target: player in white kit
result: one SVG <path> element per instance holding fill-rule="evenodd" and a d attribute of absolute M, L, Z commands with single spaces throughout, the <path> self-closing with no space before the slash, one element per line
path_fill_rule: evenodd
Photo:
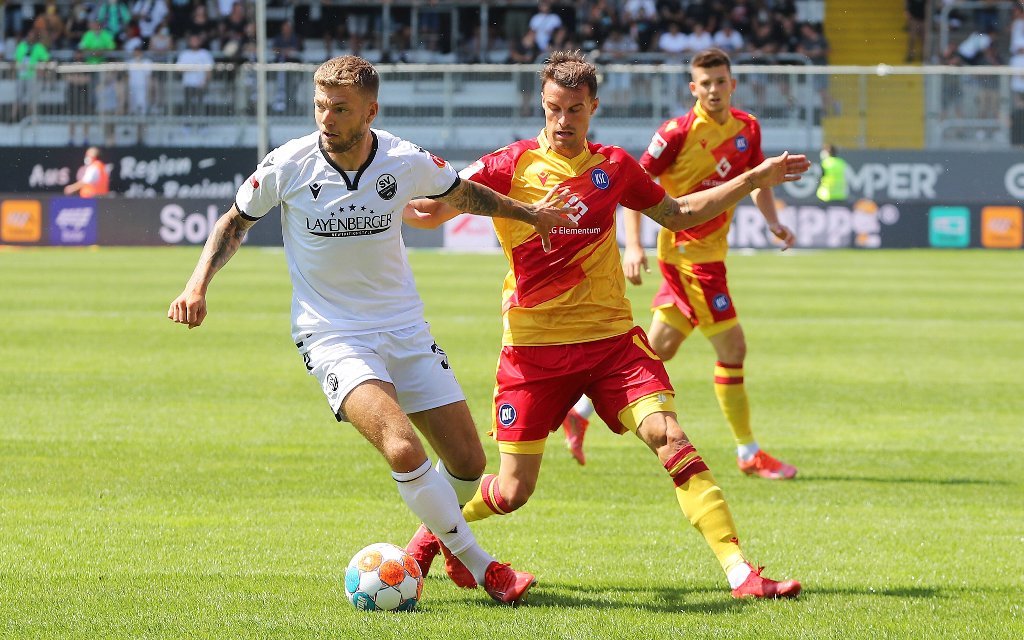
<path fill-rule="evenodd" d="M 275 206 L 280 206 L 285 252 L 293 287 L 291 332 L 308 371 L 317 378 L 337 419 L 350 422 L 387 460 L 403 500 L 496 601 L 515 604 L 523 600 L 536 578 L 498 562 L 478 545 L 459 508 L 474 495 L 487 461 L 464 396 L 445 355 L 432 339 L 414 283 L 401 234 L 402 211 L 411 198 L 431 197 L 464 211 L 531 222 L 547 247 L 549 233 L 554 226 L 575 226 L 552 201 L 528 206 L 458 176 L 450 164 L 411 143 L 370 126 L 378 112 L 379 75 L 370 63 L 354 55 L 327 60 L 314 74 L 314 107 L 318 131 L 273 149 L 238 190 L 233 206 L 219 219 L 183 292 L 170 305 L 168 317 L 193 329 L 207 317 L 206 293 L 213 276 L 239 248 L 247 230 Z M 434 469 L 412 425 L 421 431 L 441 460 Z"/>

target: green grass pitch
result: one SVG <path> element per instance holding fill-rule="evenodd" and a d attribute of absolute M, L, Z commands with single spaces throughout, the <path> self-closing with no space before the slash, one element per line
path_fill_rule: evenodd
<path fill-rule="evenodd" d="M 734 601 L 710 551 L 682 517 L 662 468 L 633 436 L 616 437 L 597 423 L 587 438 L 588 465 L 580 469 L 568 455 L 559 432 L 550 441 L 538 491 L 523 511 L 473 525 L 485 548 L 540 577 L 528 605 L 513 610 L 493 605 L 482 591 L 460 591 L 434 566 L 420 609 L 413 614 L 364 614 L 346 603 L 341 576 L 351 554 L 372 541 L 404 543 L 418 523 L 400 501 L 383 460 L 346 424 L 336 424 L 289 338 L 289 285 L 282 251 L 244 247 L 213 282 L 207 324 L 192 332 L 165 319 L 167 305 L 186 283 L 200 249 L 0 250 L 0 638 L 156 638 L 689 638 L 1024 638 L 1024 252 L 918 251 L 769 252 L 729 257 L 730 280 L 750 346 L 746 369 L 757 437 L 765 447 L 801 469 L 796 482 L 774 483 L 742 477 L 735 468 L 732 443 L 714 400 L 711 379 L 714 356 L 705 339 L 695 336 L 668 366 L 680 395 L 681 421 L 727 493 L 748 555 L 772 576 L 799 578 L 805 592 L 796 602 Z M 413 252 L 411 259 L 435 336 L 451 357 L 483 434 L 486 430 L 499 335 L 501 256 Z M 656 273 L 630 292 L 639 324 L 646 327 Z M 490 471 L 496 469 L 496 446 L 486 440 Z"/>

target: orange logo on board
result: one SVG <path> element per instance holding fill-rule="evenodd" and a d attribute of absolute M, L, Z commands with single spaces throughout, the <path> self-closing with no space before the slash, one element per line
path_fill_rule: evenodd
<path fill-rule="evenodd" d="M 0 241 L 7 242 L 32 243 L 39 242 L 42 237 L 42 206 L 39 200 L 5 200 L 0 207 Z"/>
<path fill-rule="evenodd" d="M 983 247 L 990 248 L 1020 248 L 1024 243 L 1024 211 L 1020 207 L 1008 206 L 987 206 L 982 209 L 981 216 L 981 242 Z"/>

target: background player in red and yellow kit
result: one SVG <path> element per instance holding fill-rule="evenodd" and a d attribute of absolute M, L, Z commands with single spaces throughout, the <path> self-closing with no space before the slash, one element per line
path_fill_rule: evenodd
<path fill-rule="evenodd" d="M 736 597 L 786 597 L 798 595 L 801 586 L 795 581 L 778 582 L 765 578 L 747 562 L 741 550 L 730 510 L 716 481 L 676 421 L 673 391 L 663 364 L 653 352 L 642 329 L 634 325 L 619 258 L 614 215 L 619 203 L 642 212 L 661 224 L 676 231 L 710 220 L 754 190 L 794 180 L 810 166 L 805 157 L 784 155 L 770 159 L 712 189 L 673 200 L 622 148 L 591 143 L 586 138 L 591 117 L 598 107 L 596 69 L 577 52 L 555 52 L 541 73 L 545 130 L 535 139 L 518 141 L 479 160 L 460 175 L 524 202 L 542 202 L 554 192 L 570 209 L 576 228 L 553 229 L 548 252 L 531 226 L 499 220 L 494 226 L 510 266 L 502 291 L 504 332 L 496 379 L 492 435 L 499 443 L 500 467 L 497 475 L 485 475 L 475 496 L 463 508 L 467 521 L 506 514 L 524 505 L 535 490 L 547 437 L 583 393 L 595 399 L 596 409 L 614 432 L 633 431 L 657 456 L 673 482 L 680 507 L 717 555 Z M 460 211 L 431 201 L 414 201 L 406 215 L 412 223 L 442 222 Z M 425 570 L 441 548 L 428 529 L 421 527 L 407 547 Z M 472 580 L 449 557 L 445 567 L 459 586 L 472 586 Z"/>
<path fill-rule="evenodd" d="M 736 440 L 739 469 L 748 474 L 771 479 L 791 479 L 797 470 L 761 450 L 751 430 L 748 398 L 744 384 L 745 338 L 727 285 L 725 259 L 728 250 L 727 235 L 734 211 L 732 207 L 708 221 L 682 231 L 659 230 L 657 252 L 663 282 L 652 303 L 653 317 L 649 333 L 651 346 L 662 360 L 670 360 L 694 328 L 700 329 L 715 349 L 714 385 L 716 396 Z M 666 121 L 658 130 L 639 162 L 673 196 L 692 194 L 720 185 L 763 161 L 760 125 L 752 115 L 731 107 L 731 97 L 736 85 L 727 53 L 712 48 L 693 57 L 689 89 L 698 102 L 685 115 Z M 648 270 L 646 256 L 640 241 L 640 210 L 626 209 L 623 271 L 632 284 L 640 284 L 642 270 Z M 750 194 L 772 231 L 786 249 L 796 241 L 792 230 L 779 223 L 772 189 L 760 187 Z M 564 420 L 567 442 L 576 459 L 583 464 L 582 440 L 590 410 L 583 398 Z"/>

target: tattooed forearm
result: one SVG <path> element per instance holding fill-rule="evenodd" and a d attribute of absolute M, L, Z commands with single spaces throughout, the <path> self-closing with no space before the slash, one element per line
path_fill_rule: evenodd
<path fill-rule="evenodd" d="M 679 224 L 678 219 L 684 214 L 680 202 L 666 195 L 663 200 L 653 207 L 643 210 L 642 213 L 664 227 L 671 229 L 675 229 Z M 690 215 L 689 206 L 687 205 L 685 215 Z"/>
<path fill-rule="evenodd" d="M 468 180 L 464 180 L 451 193 L 437 199 L 459 210 L 485 216 L 517 219 L 524 222 L 533 223 L 533 215 L 526 205 L 496 192 L 489 188 Z"/>
<path fill-rule="evenodd" d="M 233 208 L 218 220 L 206 242 L 204 249 L 191 279 L 190 286 L 204 291 L 215 273 L 220 270 L 236 252 L 240 246 L 248 229 L 255 223 L 245 219 Z"/>

